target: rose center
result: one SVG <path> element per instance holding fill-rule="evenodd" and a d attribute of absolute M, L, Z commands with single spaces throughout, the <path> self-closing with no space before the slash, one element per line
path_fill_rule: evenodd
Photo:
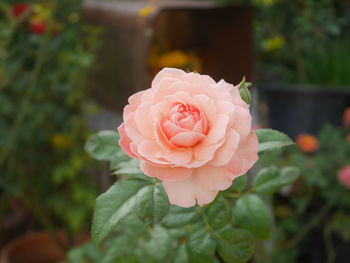
<path fill-rule="evenodd" d="M 199 112 L 198 109 L 190 105 L 178 104 L 177 104 L 170 110 L 169 115 L 169 120 L 181 128 L 189 130 L 192 130 L 197 122 L 200 121 L 201 117 Z"/>
<path fill-rule="evenodd" d="M 178 103 L 172 107 L 168 114 L 167 119 L 162 122 L 162 128 L 164 133 L 170 142 L 174 145 L 183 147 L 187 147 L 192 146 L 196 144 L 205 138 L 206 128 L 206 120 L 202 118 L 200 111 L 194 106 L 185 104 Z"/>

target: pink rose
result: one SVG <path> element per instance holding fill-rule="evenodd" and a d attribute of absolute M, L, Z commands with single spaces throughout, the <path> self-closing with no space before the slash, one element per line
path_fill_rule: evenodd
<path fill-rule="evenodd" d="M 251 129 L 251 117 L 248 106 L 241 98 L 238 88 L 222 80 L 217 83 L 209 76 L 192 73 L 187 73 L 179 69 L 165 68 L 156 75 L 151 88 L 137 93 L 129 98 L 129 103 L 124 109 L 124 122 L 118 129 L 121 138 L 120 144 L 124 151 L 130 156 L 141 160 L 141 169 L 146 175 L 160 179 L 169 198 L 170 203 L 184 207 L 191 207 L 197 203 L 202 206 L 213 201 L 219 190 L 224 190 L 230 187 L 235 178 L 247 172 L 258 159 L 258 141 L 256 135 Z"/>
<path fill-rule="evenodd" d="M 339 182 L 345 186 L 345 187 L 350 189 L 350 165 L 348 165 L 344 167 L 340 170 L 339 170 L 338 174 L 338 178 Z"/>

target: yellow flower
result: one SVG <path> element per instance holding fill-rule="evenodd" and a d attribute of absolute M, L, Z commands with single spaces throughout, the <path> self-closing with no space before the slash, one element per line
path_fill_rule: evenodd
<path fill-rule="evenodd" d="M 175 50 L 176 51 L 172 51 L 165 53 L 159 57 L 157 63 L 160 68 L 167 67 L 182 67 L 186 66 L 189 62 L 188 57 L 185 53 L 181 51 Z"/>
<path fill-rule="evenodd" d="M 67 149 L 71 147 L 72 145 L 72 143 L 70 139 L 67 135 L 58 133 L 57 134 L 53 134 L 50 140 L 53 147 L 57 149 Z"/>
<path fill-rule="evenodd" d="M 48 6 L 45 6 L 41 4 L 34 4 L 33 6 L 33 10 L 34 14 L 31 18 L 31 21 L 34 22 L 42 21 L 47 20 L 51 17 L 52 13 L 52 8 Z"/>
<path fill-rule="evenodd" d="M 146 17 L 150 15 L 154 10 L 154 6 L 150 5 L 148 5 L 144 7 L 139 10 L 138 13 L 140 17 Z"/>
<path fill-rule="evenodd" d="M 284 37 L 279 35 L 265 40 L 264 40 L 262 45 L 263 45 L 264 50 L 269 51 L 274 51 L 279 49 L 284 45 L 285 41 Z"/>

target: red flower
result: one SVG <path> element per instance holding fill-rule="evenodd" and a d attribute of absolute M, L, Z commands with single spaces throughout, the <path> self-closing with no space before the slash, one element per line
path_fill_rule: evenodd
<path fill-rule="evenodd" d="M 24 15 L 28 10 L 30 7 L 31 6 L 27 3 L 18 3 L 12 6 L 12 14 L 16 17 L 20 17 Z"/>
<path fill-rule="evenodd" d="M 296 143 L 300 150 L 304 152 L 309 153 L 315 152 L 318 148 L 318 141 L 316 137 L 308 134 L 301 134 L 297 137 L 296 142 Z"/>
<path fill-rule="evenodd" d="M 29 31 L 33 33 L 38 35 L 42 35 L 45 34 L 47 26 L 47 25 L 46 21 L 37 21 L 35 22 L 31 22 L 29 25 Z"/>

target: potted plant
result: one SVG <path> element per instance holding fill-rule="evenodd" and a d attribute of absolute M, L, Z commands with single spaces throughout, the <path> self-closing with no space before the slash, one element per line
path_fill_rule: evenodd
<path fill-rule="evenodd" d="M 282 0 L 272 2 L 268 5 L 261 4 L 258 9 L 257 36 L 261 58 L 260 87 L 268 105 L 269 110 L 268 114 L 270 126 L 285 132 L 294 138 L 301 132 L 316 134 L 325 123 L 336 125 L 340 124 L 341 113 L 349 102 L 350 86 L 349 72 L 350 68 L 350 53 L 349 7 L 345 1 L 334 1 L 324 0 L 321 5 L 319 1 L 288 1 Z"/>

